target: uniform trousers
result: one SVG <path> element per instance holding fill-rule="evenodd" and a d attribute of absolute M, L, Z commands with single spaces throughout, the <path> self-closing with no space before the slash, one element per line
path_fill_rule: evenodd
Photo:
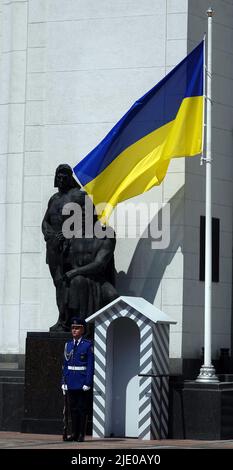
<path fill-rule="evenodd" d="M 85 435 L 87 417 L 89 408 L 90 398 L 90 391 L 76 390 L 68 390 L 68 394 L 70 410 L 72 426 L 72 433 L 75 438 L 78 438 L 80 435 L 83 436 Z"/>

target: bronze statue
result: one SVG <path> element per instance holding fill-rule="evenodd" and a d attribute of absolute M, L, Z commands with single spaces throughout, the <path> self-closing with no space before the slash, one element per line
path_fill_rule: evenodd
<path fill-rule="evenodd" d="M 84 237 L 84 223 L 85 217 L 93 218 L 94 224 L 99 224 L 92 203 L 88 205 L 88 211 L 93 213 L 86 214 L 87 208 L 85 201 L 86 193 L 82 191 L 72 175 L 72 168 L 65 164 L 61 164 L 56 170 L 54 184 L 59 190 L 50 199 L 42 224 L 42 229 L 47 247 L 46 259 L 56 290 L 56 299 L 59 312 L 58 322 L 49 329 L 53 331 L 70 331 L 70 320 L 74 315 L 84 319 L 117 297 L 118 295 L 114 286 L 114 259 L 115 239 L 114 232 L 111 233 L 111 238 L 109 238 L 109 230 L 101 238 L 97 238 L 94 232 L 94 225 L 90 236 Z M 62 229 L 67 216 L 62 214 L 64 205 L 71 202 L 79 204 L 83 214 L 79 229 L 79 237 L 65 238 Z"/>

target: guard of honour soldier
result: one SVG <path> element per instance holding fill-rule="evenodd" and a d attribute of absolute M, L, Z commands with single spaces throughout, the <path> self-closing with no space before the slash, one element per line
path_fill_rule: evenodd
<path fill-rule="evenodd" d="M 63 393 L 68 399 L 70 411 L 72 427 L 72 432 L 70 436 L 63 434 L 63 439 L 66 441 L 76 441 L 80 442 L 84 441 L 87 421 L 88 411 L 90 400 L 90 391 L 93 383 L 94 363 L 93 342 L 84 338 L 86 327 L 86 321 L 74 316 L 71 320 L 71 326 L 72 340 L 65 343 L 62 382 L 62 387 Z"/>

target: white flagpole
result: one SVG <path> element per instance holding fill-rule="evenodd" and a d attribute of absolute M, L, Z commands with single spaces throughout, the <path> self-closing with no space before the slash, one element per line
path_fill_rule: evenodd
<path fill-rule="evenodd" d="M 204 160 L 205 162 L 204 149 L 205 151 L 204 147 L 206 130 L 206 120 L 205 122 L 206 116 L 206 34 L 205 32 L 203 39 L 203 94 L 204 98 L 203 109 L 203 127 L 202 146 L 202 151 L 200 161 L 200 165 L 203 165 Z"/>
<path fill-rule="evenodd" d="M 212 90 L 211 88 L 212 84 L 212 18 L 214 13 L 211 7 L 207 10 L 208 22 L 208 39 L 207 62 L 207 78 L 206 82 L 207 86 L 206 109 L 206 157 L 204 160 L 206 164 L 206 192 L 205 243 L 205 304 L 204 327 L 204 363 L 200 369 L 200 373 L 196 380 L 198 382 L 202 382 L 206 383 L 219 381 L 215 373 L 215 369 L 211 361 L 211 339 L 212 335 L 211 326 L 212 291 L 212 225 L 211 202 L 211 166 L 212 162 L 211 145 L 211 140 L 212 122 L 211 124 Z"/>

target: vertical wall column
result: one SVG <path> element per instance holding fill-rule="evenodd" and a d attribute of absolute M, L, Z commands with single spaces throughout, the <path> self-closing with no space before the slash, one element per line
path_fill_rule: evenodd
<path fill-rule="evenodd" d="M 23 162 L 24 142 L 25 107 L 26 66 L 27 52 L 27 27 L 28 1 L 12 2 L 2 0 L 2 35 L 1 39 L 2 47 L 0 67 L 0 74 L 1 78 L 0 85 L 0 118 L 1 122 L 0 135 L 0 160 L 1 178 L 3 183 L 0 198 L 0 217 L 1 221 L 0 234 L 0 242 L 1 290 L 0 294 L 1 326 L 0 330 L 4 332 L 14 330 L 14 335 L 9 336 L 3 333 L 1 339 L 2 353 L 19 353 L 19 319 L 20 297 L 21 249 L 22 215 Z"/>
<path fill-rule="evenodd" d="M 48 188 L 45 198 L 49 199 L 48 191 L 53 191 L 53 185 L 44 180 L 42 168 L 43 164 L 45 142 L 46 124 L 47 120 L 46 113 L 47 65 L 47 9 L 51 2 L 40 0 L 36 1 L 29 0 L 28 17 L 28 38 L 26 84 L 25 144 L 24 155 L 23 196 L 23 210 L 24 214 L 22 228 L 22 259 L 21 284 L 20 331 L 20 351 L 24 353 L 25 342 L 27 331 L 48 331 L 49 327 L 56 322 L 55 318 L 49 319 L 50 307 L 52 303 L 57 317 L 57 310 L 55 296 L 55 290 L 46 263 L 45 244 L 42 240 L 41 225 L 43 214 L 42 208 L 43 186 Z"/>

